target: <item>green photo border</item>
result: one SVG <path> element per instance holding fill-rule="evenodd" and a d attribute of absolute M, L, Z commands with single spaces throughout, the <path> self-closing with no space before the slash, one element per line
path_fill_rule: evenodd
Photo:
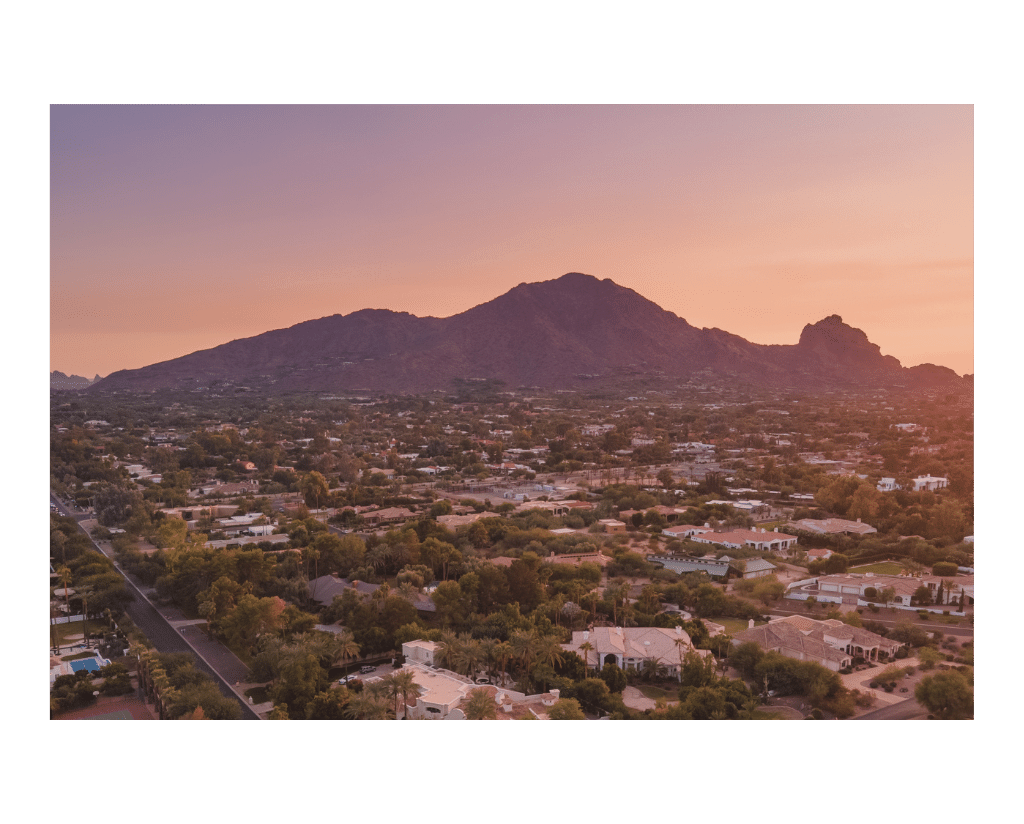
<path fill-rule="evenodd" d="M 969 21 L 951 4 L 863 4 L 832 9 L 824 4 L 729 4 L 717 10 L 575 3 L 490 6 L 477 3 L 391 4 L 372 13 L 352 6 L 218 5 L 185 2 L 169 6 L 59 4 L 9 15 L 10 121 L 4 137 L 11 186 L 4 200 L 11 243 L 5 340 L 13 389 L 7 394 L 11 517 L 7 611 L 8 642 L 21 665 L 8 672 L 8 748 L 15 753 L 13 812 L 24 817 L 67 815 L 80 822 L 118 814 L 132 818 L 227 817 L 248 821 L 355 816 L 490 821 L 574 816 L 616 820 L 626 816 L 816 818 L 841 821 L 911 813 L 960 820 L 1006 796 L 1019 755 L 1012 751 L 1012 681 L 999 664 L 1015 653 L 1008 645 L 1020 555 L 1010 540 L 1012 471 L 995 460 L 995 436 L 1013 437 L 1009 404 L 995 398 L 994 362 L 1012 384 L 1017 349 L 1005 339 L 1016 283 L 1008 250 L 1021 206 L 1002 190 L 1017 104 L 999 83 L 1010 75 L 1008 20 Z M 977 720 L 959 724 L 729 725 L 695 722 L 565 725 L 382 725 L 374 723 L 257 725 L 59 725 L 48 723 L 37 632 L 18 633 L 22 620 L 45 609 L 37 591 L 47 526 L 41 506 L 47 485 L 48 399 L 48 104 L 76 102 L 950 102 L 978 104 L 982 136 L 978 179 L 984 217 L 977 295 L 983 386 L 979 445 L 984 596 Z M 992 548 L 1005 543 L 996 568 Z"/>

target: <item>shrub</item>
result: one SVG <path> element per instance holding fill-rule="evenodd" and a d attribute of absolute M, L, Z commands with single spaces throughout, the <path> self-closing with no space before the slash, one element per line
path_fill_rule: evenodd
<path fill-rule="evenodd" d="M 873 705 L 875 701 L 875 696 L 867 692 L 862 692 L 859 690 L 854 689 L 851 692 L 857 706 L 862 707 L 868 707 Z"/>

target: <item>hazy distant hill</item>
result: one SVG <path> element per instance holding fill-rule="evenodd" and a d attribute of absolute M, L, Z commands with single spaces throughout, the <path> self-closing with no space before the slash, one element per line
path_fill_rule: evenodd
<path fill-rule="evenodd" d="M 116 372 L 96 384 L 97 389 L 197 388 L 222 383 L 300 390 L 414 392 L 449 388 L 454 379 L 499 379 L 509 386 L 574 387 L 614 381 L 639 373 L 686 380 L 697 372 L 769 386 L 818 387 L 967 385 L 964 380 L 945 367 L 924 365 L 907 369 L 835 314 L 805 327 L 796 345 L 761 346 L 719 329 L 699 329 L 629 289 L 585 274 L 571 273 L 555 280 L 519 285 L 500 297 L 449 318 L 421 318 L 405 313 L 369 309 L 305 322 L 139 369 Z"/>
<path fill-rule="evenodd" d="M 87 387 L 100 380 L 100 376 L 96 375 L 92 380 L 76 375 L 69 376 L 59 371 L 52 371 L 50 374 L 50 390 L 65 390 L 82 389 Z"/>

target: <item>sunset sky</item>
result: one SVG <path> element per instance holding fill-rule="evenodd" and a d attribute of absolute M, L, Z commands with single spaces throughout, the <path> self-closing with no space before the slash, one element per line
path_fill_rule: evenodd
<path fill-rule="evenodd" d="M 974 130 L 972 106 L 51 106 L 51 369 L 90 377 L 145 365 L 317 317 L 375 307 L 444 317 L 494 298 L 521 282 L 548 280 L 574 270 L 614 280 L 700 327 L 719 327 L 758 343 L 795 344 L 804 325 L 837 313 L 906 366 L 932 361 L 964 373 L 974 372 Z"/>

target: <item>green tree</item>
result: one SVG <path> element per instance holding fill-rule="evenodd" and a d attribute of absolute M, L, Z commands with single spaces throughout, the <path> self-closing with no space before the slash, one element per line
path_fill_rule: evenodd
<path fill-rule="evenodd" d="M 285 664 L 271 691 L 275 703 L 282 703 L 287 705 L 290 717 L 299 718 L 305 716 L 307 704 L 327 686 L 327 675 L 316 656 L 311 653 L 307 653 Z"/>
<path fill-rule="evenodd" d="M 470 691 L 462 708 L 468 720 L 492 720 L 497 718 L 495 701 L 485 689 L 479 688 Z"/>
<path fill-rule="evenodd" d="M 560 698 L 551 708 L 548 713 L 548 717 L 553 720 L 585 720 L 586 717 L 582 710 L 578 701 L 573 698 Z"/>
<path fill-rule="evenodd" d="M 932 670 L 943 658 L 942 654 L 935 648 L 930 646 L 924 646 L 917 652 L 917 657 L 920 663 L 921 668 L 925 670 Z"/>
<path fill-rule="evenodd" d="M 915 699 L 927 708 L 931 714 L 940 719 L 972 719 L 974 715 L 974 692 L 972 683 L 961 672 L 950 670 L 926 677 L 915 687 Z"/>
<path fill-rule="evenodd" d="M 849 557 L 842 553 L 832 553 L 824 562 L 824 570 L 826 574 L 841 574 L 847 572 L 849 565 Z"/>
<path fill-rule="evenodd" d="M 681 675 L 680 682 L 683 688 L 702 687 L 711 685 L 717 680 L 715 659 L 712 654 L 703 655 L 692 649 L 685 654 L 681 667 Z"/>
<path fill-rule="evenodd" d="M 318 693 L 306 704 L 305 718 L 316 720 L 341 720 L 347 717 L 348 706 L 353 696 L 352 692 L 345 687 L 324 690 Z"/>
<path fill-rule="evenodd" d="M 601 668 L 600 677 L 607 685 L 610 691 L 614 693 L 621 693 L 627 684 L 627 678 L 625 673 L 614 663 L 608 662 Z"/>
<path fill-rule="evenodd" d="M 312 471 L 303 476 L 299 484 L 299 488 L 307 507 L 311 509 L 319 509 L 329 498 L 329 487 L 326 479 L 320 472 Z"/>

